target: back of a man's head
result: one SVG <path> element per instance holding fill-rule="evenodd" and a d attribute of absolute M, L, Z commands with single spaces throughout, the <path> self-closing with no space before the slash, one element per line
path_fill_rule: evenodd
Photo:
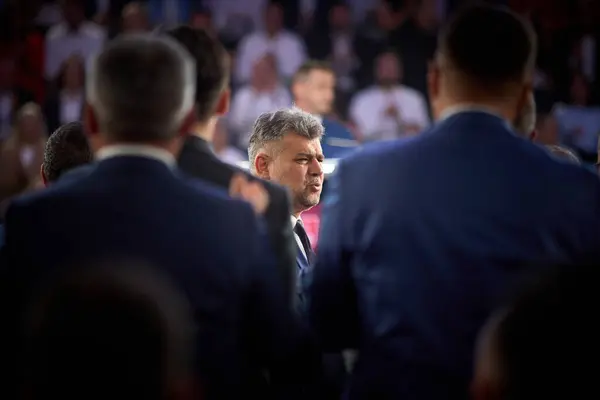
<path fill-rule="evenodd" d="M 512 84 L 520 84 L 529 79 L 534 67 L 536 48 L 536 39 L 532 26 L 522 18 L 507 9 L 497 7 L 480 5 L 465 8 L 453 16 L 440 33 L 438 45 L 438 61 L 447 73 L 462 87 L 500 94 Z"/>
<path fill-rule="evenodd" d="M 110 42 L 93 62 L 88 72 L 87 91 L 87 99 L 92 111 L 90 126 L 91 134 L 102 133 L 109 142 L 148 143 L 164 142 L 176 138 L 193 110 L 195 86 L 195 64 L 186 51 L 172 39 L 149 34 L 125 35 Z"/>
<path fill-rule="evenodd" d="M 34 307 L 27 330 L 27 362 L 26 387 L 32 400 L 85 398 L 89 399 L 130 398 L 163 400 L 169 398 L 180 400 L 187 395 L 193 357 L 193 328 L 190 311 L 180 293 L 168 284 L 166 278 L 153 270 L 124 264 L 99 268 L 85 267 L 85 272 L 80 271 L 55 285 Z"/>
<path fill-rule="evenodd" d="M 196 64 L 196 91 L 195 100 L 197 117 L 199 122 L 204 122 L 214 115 L 217 111 L 223 113 L 228 110 L 216 110 L 217 105 L 221 97 L 228 87 L 230 71 L 230 59 L 225 49 L 218 39 L 204 30 L 185 26 L 181 26 L 166 32 L 178 42 L 190 53 Z"/>
<path fill-rule="evenodd" d="M 600 355 L 600 348 L 597 343 L 600 331 L 594 317 L 600 300 L 600 293 L 597 289 L 597 283 L 600 279 L 600 269 L 596 262 L 589 265 L 563 267 L 543 276 L 519 296 L 510 307 L 490 321 L 482 336 L 482 344 L 489 347 L 481 352 L 479 356 L 486 355 L 487 361 L 480 357 L 475 375 L 489 380 L 484 386 L 482 381 L 478 382 L 480 389 L 487 385 L 488 394 L 474 398 L 491 398 L 503 400 L 528 400 L 534 398 L 581 398 L 596 397 L 596 372 L 595 363 Z"/>
<path fill-rule="evenodd" d="M 57 180 L 66 172 L 79 166 L 91 163 L 93 159 L 93 154 L 84 131 L 83 125 L 79 122 L 72 122 L 61 126 L 51 135 L 46 143 L 42 168 L 42 178 L 45 184 L 53 183 Z"/>

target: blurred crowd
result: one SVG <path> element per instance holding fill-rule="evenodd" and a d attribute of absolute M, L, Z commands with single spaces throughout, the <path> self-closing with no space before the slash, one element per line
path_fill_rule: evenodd
<path fill-rule="evenodd" d="M 85 70 L 91 56 L 101 49 L 106 40 L 123 32 L 161 31 L 179 24 L 186 24 L 209 31 L 224 43 L 231 57 L 233 94 L 230 113 L 219 122 L 213 145 L 216 153 L 225 161 L 236 163 L 247 160 L 247 142 L 253 122 L 261 113 L 295 105 L 335 123 L 324 140 L 336 148 L 353 147 L 365 141 L 386 140 L 418 133 L 430 124 L 426 76 L 428 62 L 435 51 L 438 26 L 453 8 L 468 1 L 434 0 L 367 0 L 355 1 L 315 0 L 269 1 L 265 0 L 219 1 L 150 0 L 135 2 L 121 0 L 5 1 L 0 12 L 0 159 L 0 200 L 37 184 L 37 167 L 46 136 L 64 123 L 81 120 L 84 106 Z M 548 145 L 562 144 L 574 150 L 587 162 L 595 162 L 600 124 L 598 101 L 600 68 L 599 3 L 587 0 L 559 1 L 511 0 L 508 5 L 532 19 L 539 35 L 539 51 L 535 81 L 537 112 L 535 141 Z M 300 70 L 307 60 L 320 60 L 328 63 Z M 343 152 L 324 149 L 326 158 L 338 158 Z"/>

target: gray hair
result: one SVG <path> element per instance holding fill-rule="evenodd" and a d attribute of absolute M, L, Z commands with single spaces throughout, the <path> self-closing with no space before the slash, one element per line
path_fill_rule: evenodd
<path fill-rule="evenodd" d="M 193 108 L 195 91 L 195 63 L 184 49 L 172 39 L 145 34 L 124 35 L 109 43 L 106 47 L 93 61 L 87 75 L 87 100 L 95 112 L 102 132 L 119 140 L 136 142 L 173 139 L 187 114 Z"/>
<path fill-rule="evenodd" d="M 253 169 L 255 159 L 261 149 L 268 143 L 281 140 L 286 134 L 293 133 L 311 139 L 320 139 L 324 134 L 324 129 L 320 121 L 312 115 L 298 108 L 288 108 L 261 114 L 256 120 L 253 126 L 249 142 L 248 152 L 250 164 L 250 168 Z"/>

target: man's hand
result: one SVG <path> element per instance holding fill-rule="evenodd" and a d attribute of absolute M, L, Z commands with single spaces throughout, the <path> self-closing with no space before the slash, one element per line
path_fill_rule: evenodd
<path fill-rule="evenodd" d="M 269 196 L 262 184 L 258 181 L 250 181 L 244 174 L 238 173 L 233 176 L 233 177 L 230 183 L 229 193 L 232 197 L 242 199 L 250 203 L 257 214 L 263 214 L 266 210 L 269 204 Z"/>

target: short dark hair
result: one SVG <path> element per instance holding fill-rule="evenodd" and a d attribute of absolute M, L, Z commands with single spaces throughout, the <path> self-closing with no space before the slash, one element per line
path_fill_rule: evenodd
<path fill-rule="evenodd" d="M 530 23 L 518 15 L 505 8 L 481 5 L 464 8 L 452 17 L 439 34 L 438 51 L 445 63 L 458 72 L 475 87 L 481 87 L 485 90 L 500 88 L 509 83 L 520 82 L 528 72 L 533 70 L 537 46 L 535 33 Z"/>
<path fill-rule="evenodd" d="M 334 72 L 331 66 L 328 62 L 321 60 L 308 60 L 301 65 L 296 71 L 293 76 L 292 81 L 295 83 L 302 80 L 306 79 L 311 72 L 316 70 L 329 72 L 334 74 Z"/>
<path fill-rule="evenodd" d="M 45 177 L 48 182 L 54 182 L 64 173 L 76 167 L 90 163 L 93 159 L 93 154 L 84 131 L 83 125 L 79 122 L 72 122 L 61 126 L 51 135 L 46 143 L 42 168 Z"/>
<path fill-rule="evenodd" d="M 195 64 L 186 50 L 174 40 L 163 35 L 149 34 L 128 34 L 119 37 L 108 43 L 91 65 L 87 78 L 86 93 L 89 102 L 98 119 L 98 123 L 104 134 L 115 140 L 137 143 L 171 140 L 177 137 L 178 131 L 189 112 L 193 110 L 194 94 Z"/>
<path fill-rule="evenodd" d="M 600 279 L 600 265 L 594 262 L 577 266 L 570 265 L 554 269 L 541 276 L 525 289 L 501 317 L 492 337 L 499 368 L 500 398 L 514 400 L 527 400 L 533 398 L 570 398 L 587 397 L 595 391 L 595 369 L 587 366 L 586 359 L 591 363 L 596 362 L 598 353 L 595 349 L 600 335 L 599 325 L 594 317 L 600 299 L 597 284 Z"/>
<path fill-rule="evenodd" d="M 196 64 L 196 91 L 195 100 L 197 117 L 199 121 L 205 121 L 213 115 L 215 107 L 220 95 L 229 84 L 230 68 L 230 62 L 229 55 L 220 41 L 209 33 L 202 29 L 195 29 L 188 26 L 181 26 L 166 32 L 176 40 L 190 53 Z"/>
<path fill-rule="evenodd" d="M 143 265 L 118 263 L 111 265 L 78 265 L 74 272 L 59 279 L 35 302 L 27 317 L 26 336 L 26 376 L 32 399 L 73 398 L 83 390 L 93 390 L 85 397 L 97 399 L 115 396 L 162 400 L 174 380 L 189 378 L 194 357 L 193 339 L 194 329 L 191 311 L 183 295 L 158 271 Z"/>

